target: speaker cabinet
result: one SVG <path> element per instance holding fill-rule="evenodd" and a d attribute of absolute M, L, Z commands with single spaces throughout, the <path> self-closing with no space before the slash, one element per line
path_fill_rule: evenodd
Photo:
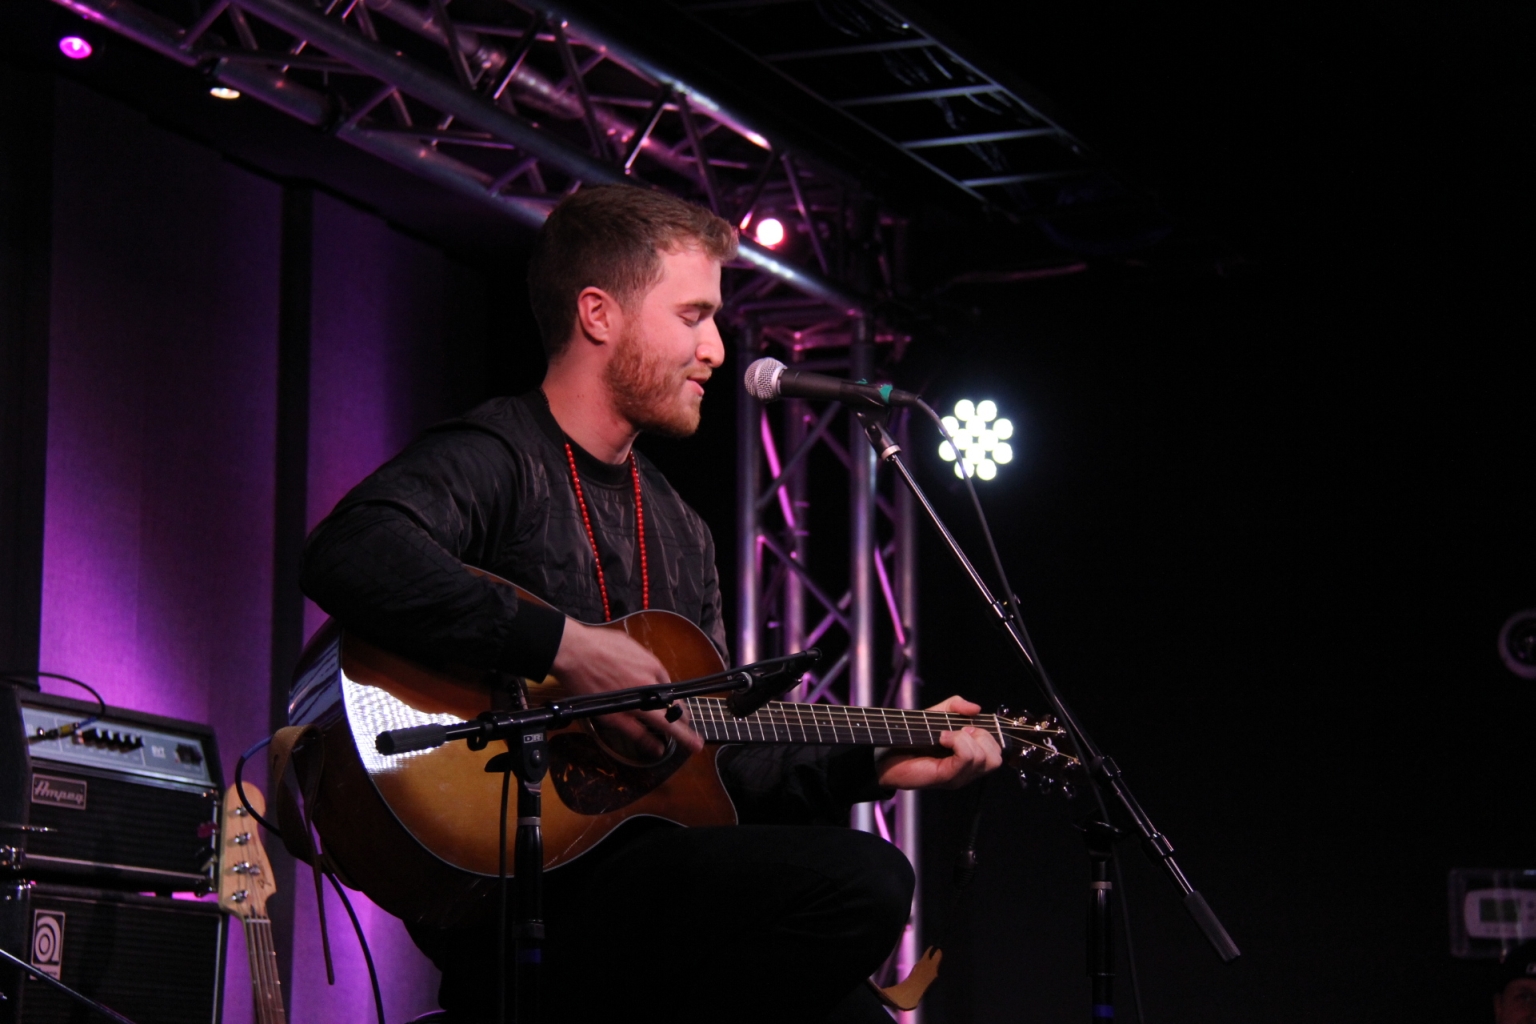
<path fill-rule="evenodd" d="M 13 879 L 0 888 L 0 940 L 5 947 L 78 991 L 143 1024 L 216 1024 L 220 1014 L 226 918 L 213 901 L 176 899 Z M 94 1013 L 47 985 L 8 965 L 4 966 L 0 1018 L 5 1024 L 71 1024 L 97 1019 Z"/>

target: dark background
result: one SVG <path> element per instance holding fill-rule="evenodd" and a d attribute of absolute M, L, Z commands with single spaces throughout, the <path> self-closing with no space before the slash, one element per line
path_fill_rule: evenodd
<path fill-rule="evenodd" d="M 1128 845 L 1125 866 L 1148 1021 L 1487 1020 L 1477 974 L 1447 955 L 1445 872 L 1455 866 L 1532 866 L 1529 738 L 1536 688 L 1502 669 L 1494 638 L 1507 615 L 1536 604 L 1531 331 L 1528 294 L 1530 216 L 1518 145 L 1528 134 L 1528 91 L 1517 72 L 1527 26 L 1515 6 L 1379 5 L 1305 14 L 1275 7 L 1167 11 L 1078 4 L 1014 6 L 951 0 L 935 12 L 1057 102 L 1070 125 L 1160 199 L 1177 227 L 1165 246 L 1091 261 L 1087 272 L 1054 280 L 944 290 L 897 377 L 949 402 L 984 385 L 1020 426 L 1019 457 L 984 494 L 1005 560 L 1045 663 L 1102 745 L 1112 752 L 1245 954 L 1235 966 L 1219 965 L 1160 876 Z M 952 907 L 947 879 L 964 804 L 948 793 L 925 799 L 928 935 L 944 935 L 948 952 L 930 1021 L 1083 1020 L 1082 907 L 1086 870 L 1072 822 L 1080 811 L 997 783 L 987 791 L 979 873 L 963 905 Z M 925 548 L 922 665 L 932 700 L 953 692 L 1040 708 L 943 553 Z M 457 393 L 510 391 L 537 379 L 538 361 L 520 292 L 520 246 L 433 232 L 429 216 L 404 228 L 439 245 L 485 305 L 479 356 L 466 359 Z M 704 432 L 691 442 L 646 445 L 723 541 L 732 534 L 732 494 L 719 467 L 729 463 L 737 367 L 728 365 L 711 390 Z M 979 538 L 927 442 L 915 446 L 943 512 L 975 553 Z M 134 106 L 154 107 L 126 42 L 114 43 L 119 77 L 88 83 Z M 252 110 L 155 118 L 197 140 L 199 116 L 251 118 L 250 138 L 287 131 L 277 116 Z M 228 155 L 275 178 L 303 173 L 287 144 Z M 354 202 L 391 192 L 393 171 L 359 177 Z"/>

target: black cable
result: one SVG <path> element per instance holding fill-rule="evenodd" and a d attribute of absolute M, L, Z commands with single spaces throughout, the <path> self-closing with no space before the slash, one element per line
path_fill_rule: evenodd
<path fill-rule="evenodd" d="M 325 875 L 340 898 L 353 926 L 367 965 L 376 1009 L 377 1024 L 386 1024 L 381 992 L 374 961 L 359 920 L 345 892 L 334 875 L 325 871 Z"/>
<path fill-rule="evenodd" d="M 1129 908 L 1121 862 L 1117 852 L 1112 852 L 1111 862 L 1115 872 L 1115 882 L 1120 892 L 1119 906 L 1126 947 L 1129 971 L 1138 1024 L 1145 1024 L 1145 1016 L 1133 942 Z"/>
<path fill-rule="evenodd" d="M 76 722 L 45 731 L 27 739 L 28 743 L 51 741 L 70 735 L 99 720 L 106 712 L 106 704 L 100 693 L 88 684 L 76 678 L 56 673 L 36 670 L 0 670 L 0 677 L 18 682 L 46 678 L 61 680 L 78 686 L 90 693 L 97 703 L 96 713 Z"/>
<path fill-rule="evenodd" d="M 1068 714 L 1035 649 L 1024 622 L 1017 598 L 1009 580 L 969 469 L 965 464 L 961 450 L 943 423 L 942 417 L 925 402 L 920 400 L 916 404 L 932 421 L 955 455 L 960 474 L 980 526 L 1015 629 L 1026 656 L 1045 695 L 1067 726 L 1066 732 L 1080 763 L 1089 770 L 1089 786 L 1105 825 L 1111 823 L 1108 807 L 1101 789 L 1091 774 L 1093 768 L 1078 737 L 1074 718 Z M 1128 902 L 1123 880 L 1119 873 L 1119 859 L 1113 856 L 1120 891 L 1121 917 L 1125 938 L 1132 986 L 1139 1024 L 1146 1024 L 1129 923 Z"/>
<path fill-rule="evenodd" d="M 236 792 L 246 812 L 263 827 L 282 840 L 281 831 L 255 810 L 246 797 L 243 786 L 243 769 L 247 760 L 259 750 L 271 742 L 272 737 L 268 736 L 258 741 L 245 751 L 236 762 L 234 777 Z M 282 780 L 278 780 L 277 785 L 282 785 Z"/>
<path fill-rule="evenodd" d="M 499 832 L 499 896 L 500 900 L 498 930 L 498 1009 L 497 1024 L 507 1024 L 506 1007 L 506 936 L 508 892 L 507 879 L 507 824 L 510 782 L 512 774 L 510 760 L 507 768 L 503 773 L 501 796 Z"/>
<path fill-rule="evenodd" d="M 334 875 L 327 870 L 324 874 L 341 900 L 353 926 L 368 969 L 376 1010 L 377 1024 L 386 1024 L 381 992 L 374 961 L 359 920 L 345 892 Z M 245 751 L 237 761 L 234 772 L 236 792 L 246 812 L 271 833 L 282 839 L 282 832 L 253 808 L 246 796 L 243 785 L 243 769 L 247 760 L 259 750 L 270 743 L 273 737 L 269 736 L 258 741 Z M 323 889 L 317 893 L 317 898 L 323 898 Z M 278 780 L 276 784 L 281 786 L 284 780 Z"/>

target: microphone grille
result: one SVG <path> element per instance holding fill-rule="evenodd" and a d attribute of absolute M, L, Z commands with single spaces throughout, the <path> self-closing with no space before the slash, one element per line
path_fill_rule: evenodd
<path fill-rule="evenodd" d="M 764 402 L 771 402 L 779 397 L 778 381 L 780 376 L 786 368 L 784 363 L 770 357 L 757 359 L 747 367 L 744 380 L 746 390 L 752 397 Z"/>

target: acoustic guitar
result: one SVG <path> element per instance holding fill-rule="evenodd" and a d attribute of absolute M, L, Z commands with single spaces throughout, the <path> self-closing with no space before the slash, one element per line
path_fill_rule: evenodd
<path fill-rule="evenodd" d="M 219 906 L 240 920 L 245 934 L 254 1001 L 255 1024 L 287 1024 L 278 965 L 266 902 L 277 890 L 257 825 L 243 806 L 235 787 L 231 786 L 224 795 L 218 845 Z M 246 782 L 244 788 L 247 799 L 259 815 L 265 812 L 265 803 L 260 790 Z"/>
<path fill-rule="evenodd" d="M 501 776 L 484 771 L 500 744 L 477 752 L 455 742 L 430 750 L 385 756 L 375 749 L 375 736 L 384 730 L 466 721 L 487 710 L 516 707 L 515 690 L 495 675 L 458 666 L 426 666 L 381 648 L 330 622 L 314 636 L 300 661 L 289 707 L 290 723 L 315 726 L 320 735 L 296 749 L 293 764 L 306 791 L 317 792 L 309 810 L 327 856 L 344 882 L 408 923 L 440 928 L 467 923 L 489 911 L 497 888 Z M 733 717 L 723 696 L 687 699 L 688 720 L 707 742 L 692 756 L 678 746 L 654 764 L 635 763 L 612 752 L 586 722 L 575 723 L 549 736 L 550 769 L 543 790 L 545 868 L 555 870 L 583 855 L 628 819 L 649 816 L 688 826 L 735 825 L 737 814 L 717 772 L 716 755 L 725 743 L 859 745 L 911 748 L 937 748 L 940 733 L 968 725 L 987 729 L 1009 757 L 1036 770 L 1061 772 L 1076 767 L 1076 759 L 1055 748 L 1062 731 L 1048 720 L 772 701 L 746 718 Z M 654 610 L 635 613 L 601 626 L 623 631 L 656 656 L 674 681 L 701 677 L 724 669 L 720 655 L 699 627 L 676 613 Z M 526 686 L 530 702 L 538 704 L 566 696 L 552 676 Z M 519 600 L 545 603 L 518 588 Z"/>

